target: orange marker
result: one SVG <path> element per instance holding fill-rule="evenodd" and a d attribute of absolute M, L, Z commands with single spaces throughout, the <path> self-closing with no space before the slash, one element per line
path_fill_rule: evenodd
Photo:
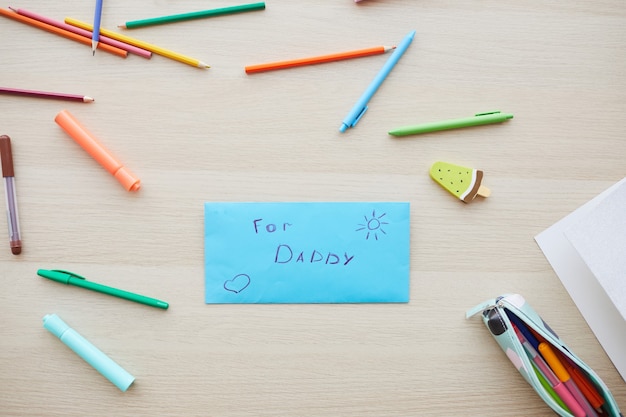
<path fill-rule="evenodd" d="M 140 180 L 128 170 L 119 162 L 94 138 L 92 134 L 85 129 L 67 110 L 63 110 L 55 116 L 55 121 L 62 128 L 84 149 L 110 173 L 122 184 L 127 191 L 137 191 L 140 187 Z"/>
<path fill-rule="evenodd" d="M 352 51 L 319 56 L 285 61 L 281 61 L 263 64 L 254 65 L 245 67 L 245 72 L 249 74 L 267 71 L 283 69 L 299 66 L 318 64 L 323 63 L 347 59 L 356 58 L 380 54 L 393 50 L 395 47 L 378 46 L 370 48 Z"/>
<path fill-rule="evenodd" d="M 21 15 L 11 10 L 0 9 L 0 15 L 38 28 L 69 39 L 91 46 L 91 39 L 86 38 L 77 34 L 68 31 Z M 108 45 L 99 43 L 98 48 L 116 55 L 126 58 L 128 54 L 127 51 Z"/>

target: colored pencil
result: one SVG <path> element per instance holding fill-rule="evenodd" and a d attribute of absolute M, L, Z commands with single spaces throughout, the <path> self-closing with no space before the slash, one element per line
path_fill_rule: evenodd
<path fill-rule="evenodd" d="M 299 59 L 267 63 L 249 66 L 245 66 L 245 72 L 249 74 L 253 73 L 290 68 L 298 66 L 310 65 L 348 59 L 368 56 L 382 54 L 396 48 L 394 47 L 377 46 L 375 47 L 358 50 L 325 55 Z"/>
<path fill-rule="evenodd" d="M 92 35 L 92 52 L 94 56 L 96 49 L 99 42 L 100 34 L 100 27 L 102 8 L 102 4 L 103 0 L 96 0 L 96 4 L 95 8 L 93 28 Z"/>
<path fill-rule="evenodd" d="M 87 38 L 91 39 L 92 34 L 91 32 L 41 15 L 24 9 L 17 9 L 10 7 L 8 8 L 19 14 L 27 17 L 77 34 Z M 104 36 L 100 36 L 100 43 L 107 44 L 148 59 L 152 56 L 151 52 Z"/>
<path fill-rule="evenodd" d="M 41 98 L 47 98 L 64 100 L 75 101 L 79 101 L 88 103 L 94 101 L 94 99 L 88 96 L 79 95 L 63 93 L 50 92 L 33 90 L 17 89 L 16 88 L 0 87 L 0 94 L 5 94 L 21 96 L 27 96 Z"/>
<path fill-rule="evenodd" d="M 63 37 L 88 45 L 91 45 L 90 40 L 82 36 L 42 22 L 21 15 L 11 10 L 0 9 L 0 15 L 38 28 Z M 128 52 L 112 46 L 103 44 L 98 47 L 105 51 L 116 55 L 125 58 L 127 57 Z"/>
<path fill-rule="evenodd" d="M 125 22 L 125 23 L 117 27 L 126 29 L 130 29 L 142 27 L 176 22 L 202 18 L 206 18 L 231 14 L 253 11 L 265 9 L 265 2 L 260 2 L 258 3 L 254 3 L 220 8 L 193 12 L 171 15 Z"/>
<path fill-rule="evenodd" d="M 127 43 L 152 52 L 159 55 L 199 68 L 209 68 L 209 66 L 203 62 L 176 52 L 124 35 L 111 31 L 107 29 L 101 28 L 100 32 L 105 36 L 115 39 L 122 42 Z M 72 18 L 66 17 L 65 19 L 65 23 L 87 30 L 92 30 L 92 26 L 88 24 Z"/>

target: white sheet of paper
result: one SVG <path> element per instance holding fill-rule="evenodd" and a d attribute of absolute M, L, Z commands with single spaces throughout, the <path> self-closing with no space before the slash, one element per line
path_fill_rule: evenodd
<path fill-rule="evenodd" d="M 600 343 L 622 377 L 626 382 L 626 322 L 601 285 L 578 252 L 565 235 L 565 230 L 582 219 L 615 190 L 626 182 L 626 177 L 572 213 L 534 237 L 536 241 Z"/>
<path fill-rule="evenodd" d="M 571 225 L 565 230 L 565 234 L 602 286 L 609 297 L 613 302 L 622 316 L 626 321 L 626 183 L 623 183 L 602 200 L 588 213 L 577 222 Z"/>

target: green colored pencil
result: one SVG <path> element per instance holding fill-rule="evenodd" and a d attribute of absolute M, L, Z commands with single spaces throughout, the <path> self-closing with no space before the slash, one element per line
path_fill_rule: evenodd
<path fill-rule="evenodd" d="M 129 21 L 122 25 L 119 25 L 120 28 L 130 29 L 148 26 L 182 21 L 195 19 L 212 17 L 258 10 L 265 10 L 265 2 L 258 2 L 260 3 L 255 3 L 240 5 L 193 12 L 179 14 L 159 17 L 143 19 L 141 20 Z"/>

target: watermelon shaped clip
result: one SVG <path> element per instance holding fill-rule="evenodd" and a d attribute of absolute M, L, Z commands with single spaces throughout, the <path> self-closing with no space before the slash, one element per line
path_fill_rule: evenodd
<path fill-rule="evenodd" d="M 491 194 L 489 189 L 481 184 L 483 177 L 483 171 L 472 168 L 465 167 L 445 162 L 439 161 L 431 165 L 430 176 L 445 189 L 460 200 L 466 203 L 473 201 L 476 196 L 487 197 Z"/>

